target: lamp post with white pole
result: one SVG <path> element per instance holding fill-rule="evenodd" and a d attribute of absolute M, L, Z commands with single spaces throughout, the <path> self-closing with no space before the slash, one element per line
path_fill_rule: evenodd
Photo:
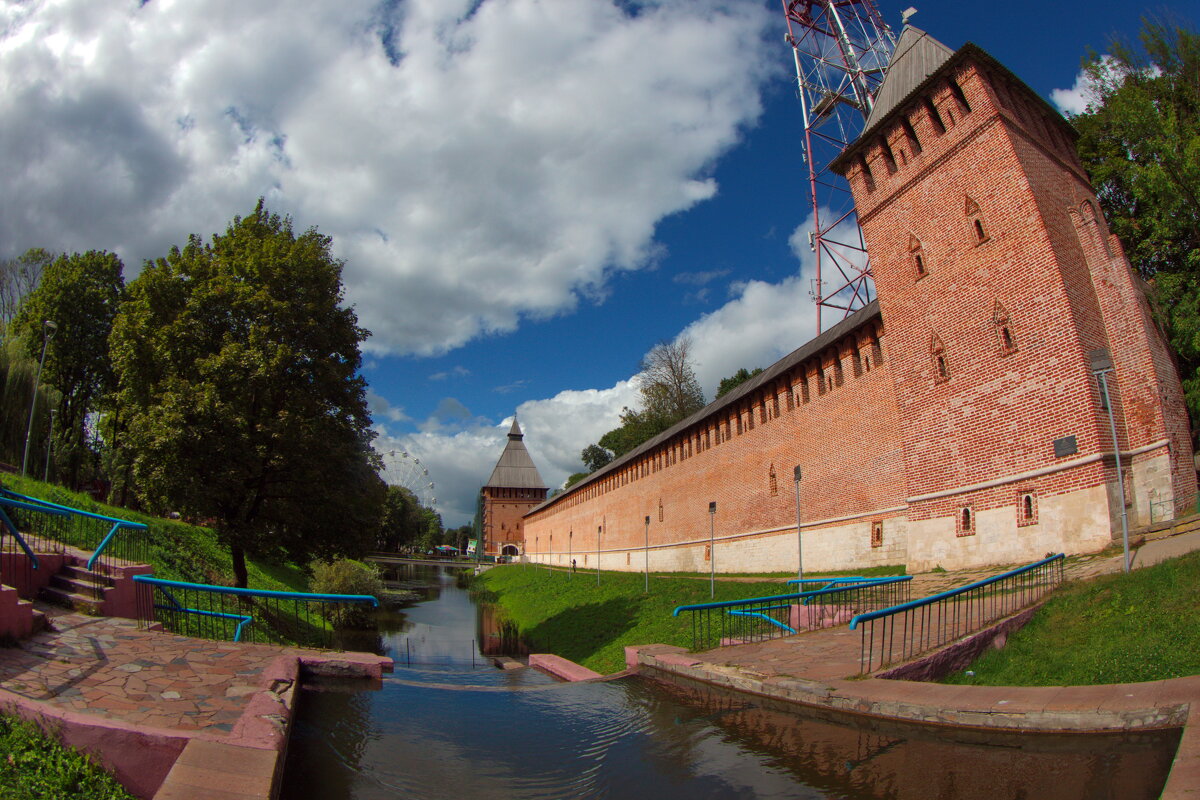
<path fill-rule="evenodd" d="M 1098 381 L 1102 406 L 1107 412 L 1112 439 L 1121 511 L 1122 537 L 1124 556 L 1123 571 L 1128 573 L 1130 569 L 1130 559 L 1128 535 L 1128 514 L 1125 498 L 1125 488 L 1120 445 L 1107 379 L 1108 375 L 1116 372 L 1108 351 L 1096 351 L 1091 354 L 1092 370 Z"/>
<path fill-rule="evenodd" d="M 714 536 L 715 526 L 716 501 L 709 502 L 710 526 L 710 546 L 709 550 L 710 564 L 710 599 L 715 599 L 715 540 Z"/>
<path fill-rule="evenodd" d="M 39 386 L 47 349 L 49 341 L 53 338 L 58 326 L 54 321 L 48 319 L 43 322 L 43 345 L 37 374 L 34 384 L 22 462 L 22 476 L 27 474 L 29 451 L 37 397 L 37 391 Z"/>
<path fill-rule="evenodd" d="M 600 587 L 600 553 L 602 525 L 597 527 L 597 547 L 596 570 L 596 577 L 597 587 Z"/>
<path fill-rule="evenodd" d="M 54 423 L 57 411 L 58 409 L 50 408 L 50 425 L 44 471 L 43 482 L 48 483 L 48 474 L 52 451 L 53 441 Z"/>
<path fill-rule="evenodd" d="M 796 502 L 797 536 L 798 558 L 798 579 L 803 580 L 802 544 L 801 523 L 800 487 L 801 473 L 801 468 L 798 464 L 794 469 L 794 474 Z M 799 590 L 803 591 L 802 583 Z"/>
<path fill-rule="evenodd" d="M 648 579 L 648 533 L 650 521 L 648 514 L 645 518 L 645 591 L 648 595 L 649 584 Z"/>

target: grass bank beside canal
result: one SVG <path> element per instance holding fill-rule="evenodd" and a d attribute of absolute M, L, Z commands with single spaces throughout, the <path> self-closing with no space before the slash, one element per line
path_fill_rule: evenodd
<path fill-rule="evenodd" d="M 1200 551 L 1129 573 L 1106 575 L 1060 588 L 1025 627 L 1010 636 L 1004 650 L 990 650 L 969 668 L 975 675 L 959 672 L 945 678 L 946 683 L 1027 686 L 1091 685 L 1159 680 L 1200 674 Z"/>
<path fill-rule="evenodd" d="M 0 714 L 0 798 L 7 800 L 41 800 L 47 798 L 71 798 L 75 800 L 133 800 L 132 796 L 111 776 L 85 756 L 60 744 L 30 723 Z"/>
<path fill-rule="evenodd" d="M 509 620 L 515 624 L 535 652 L 551 652 L 605 674 L 623 669 L 625 645 L 660 643 L 691 647 L 691 624 L 687 616 L 671 617 L 671 612 L 679 605 L 710 602 L 710 585 L 708 579 L 651 576 L 649 594 L 644 591 L 644 575 L 636 573 L 601 572 L 599 587 L 595 571 L 566 572 L 525 565 L 511 565 L 492 568 L 474 580 L 472 586 L 502 607 Z M 780 580 L 756 582 L 716 581 L 716 601 L 782 594 L 794 590 Z"/>

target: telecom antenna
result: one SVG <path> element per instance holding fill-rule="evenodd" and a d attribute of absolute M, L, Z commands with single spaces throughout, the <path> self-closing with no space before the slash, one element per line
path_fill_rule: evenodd
<path fill-rule="evenodd" d="M 817 306 L 817 330 L 822 331 L 822 308 L 838 309 L 842 319 L 871 301 L 874 289 L 866 246 L 846 180 L 828 169 L 829 163 L 862 132 L 895 45 L 895 38 L 872 0 L 782 0 L 788 29 L 785 39 L 793 50 L 804 131 L 802 154 L 808 169 L 813 225 L 808 241 L 816 257 L 816 276 L 811 293 Z"/>

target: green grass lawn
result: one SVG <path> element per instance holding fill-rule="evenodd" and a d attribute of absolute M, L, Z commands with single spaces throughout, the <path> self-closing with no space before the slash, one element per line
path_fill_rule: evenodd
<path fill-rule="evenodd" d="M 228 549 L 219 544 L 215 533 L 209 528 L 152 516 L 144 513 L 97 502 L 88 494 L 72 492 L 59 486 L 16 475 L 4 475 L 4 486 L 18 493 L 86 511 L 125 520 L 148 524 L 151 540 L 151 551 L 148 559 L 155 569 L 155 577 L 201 583 L 232 585 L 233 580 L 232 562 Z M 290 564 L 274 564 L 247 558 L 248 583 L 251 588 L 287 591 L 307 591 L 308 578 L 303 568 Z"/>
<path fill-rule="evenodd" d="M 1082 685 L 1149 681 L 1200 674 L 1200 551 L 1131 573 L 1107 575 L 1088 581 L 1069 584 L 1058 591 L 1023 629 L 1011 635 L 1004 650 L 990 650 L 969 667 L 974 676 L 959 672 L 945 678 L 946 683 L 1035 686 Z"/>
<path fill-rule="evenodd" d="M 70 798 L 74 800 L 132 800 L 132 796 L 111 776 L 85 756 L 60 744 L 30 724 L 14 718 L 0 715 L 0 800 L 44 800 L 48 798 Z"/>
<path fill-rule="evenodd" d="M 484 591 L 501 605 L 510 621 L 516 624 L 535 652 L 551 652 L 605 674 L 624 669 L 624 646 L 660 643 L 691 647 L 691 624 L 688 616 L 672 617 L 671 612 L 679 605 L 710 602 L 709 581 L 690 578 L 651 578 L 649 595 L 644 592 L 644 576 L 636 573 L 602 572 L 598 588 L 595 571 L 566 572 L 522 565 L 509 565 L 492 568 L 473 581 L 473 589 Z M 717 601 L 783 594 L 795 591 L 780 580 L 768 582 L 715 582 Z"/>

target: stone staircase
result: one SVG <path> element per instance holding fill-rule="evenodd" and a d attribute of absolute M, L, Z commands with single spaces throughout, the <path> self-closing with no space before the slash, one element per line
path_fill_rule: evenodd
<path fill-rule="evenodd" d="M 45 613 L 35 609 L 33 603 L 20 598 L 16 589 L 5 585 L 0 585 L 0 632 L 0 644 L 6 639 L 18 641 L 46 629 L 48 625 Z"/>
<path fill-rule="evenodd" d="M 94 616 L 100 616 L 107 596 L 112 590 L 114 582 L 111 578 L 75 564 L 64 564 L 50 580 L 50 584 L 42 588 L 39 593 L 39 598 L 49 603 Z"/>
<path fill-rule="evenodd" d="M 1166 538 L 1196 531 L 1200 531 L 1200 512 L 1156 523 L 1130 531 L 1131 544 L 1138 546 L 1147 541 Z M 1120 531 L 1116 530 L 1115 535 L 1116 541 L 1120 541 Z"/>

